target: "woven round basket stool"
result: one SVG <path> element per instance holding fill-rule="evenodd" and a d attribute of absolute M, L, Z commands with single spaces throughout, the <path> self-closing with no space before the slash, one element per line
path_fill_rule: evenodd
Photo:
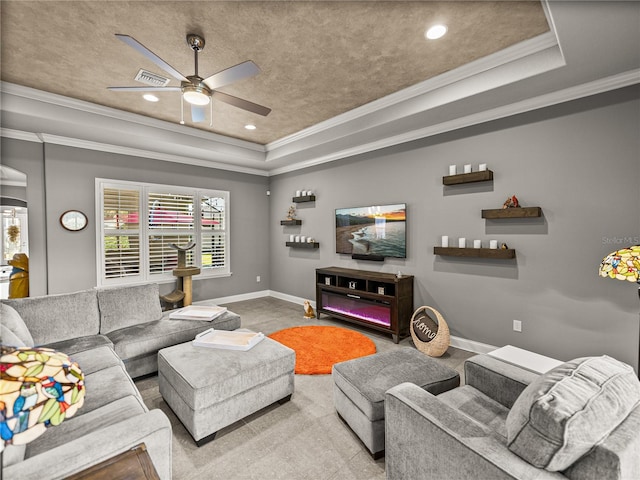
<path fill-rule="evenodd" d="M 414 313 L 411 319 L 410 328 L 412 338 L 415 345 L 418 350 L 427 355 L 433 357 L 441 357 L 447 350 L 450 343 L 450 332 L 447 324 L 445 320 L 439 312 L 433 308 L 428 306 L 420 306 Z M 428 314 L 428 311 L 435 315 L 437 322 Z"/>

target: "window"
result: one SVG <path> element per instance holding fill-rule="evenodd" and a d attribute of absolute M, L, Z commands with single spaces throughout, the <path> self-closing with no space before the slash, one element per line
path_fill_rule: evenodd
<path fill-rule="evenodd" d="M 195 247 L 187 251 L 185 266 L 200 266 L 202 276 L 221 276 L 230 274 L 229 257 L 229 240 L 227 218 L 229 206 L 229 192 L 97 179 L 96 184 L 98 195 L 98 218 L 103 218 L 97 229 L 99 250 L 98 267 L 98 285 L 147 282 L 174 278 L 172 270 L 178 266 L 178 254 L 175 246 L 183 247 L 195 241 Z"/>

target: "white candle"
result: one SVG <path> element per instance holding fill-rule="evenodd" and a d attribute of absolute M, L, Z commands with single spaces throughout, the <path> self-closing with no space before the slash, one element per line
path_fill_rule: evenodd
<path fill-rule="evenodd" d="M 313 191 L 307 191 L 307 195 L 309 196 L 313 196 L 313 194 L 314 196 Z"/>
<path fill-rule="evenodd" d="M 490 240 L 490 248 L 493 249 L 497 249 L 498 244 L 497 240 Z"/>
<path fill-rule="evenodd" d="M 466 246 L 466 240 L 463 236 L 462 238 L 459 238 L 459 248 L 465 248 Z"/>
<path fill-rule="evenodd" d="M 294 235 L 290 235 L 289 237 L 289 241 L 292 242 L 296 241 L 295 240 L 295 236 Z"/>
<path fill-rule="evenodd" d="M 296 190 L 295 195 L 296 197 L 300 197 L 301 196 L 301 192 L 300 190 Z"/>
<path fill-rule="evenodd" d="M 457 170 L 456 165 L 450 165 L 449 168 L 449 175 L 456 175 Z"/>
<path fill-rule="evenodd" d="M 301 242 L 306 242 L 306 236 L 301 236 L 300 239 Z"/>
<path fill-rule="evenodd" d="M 487 169 L 487 164 L 485 163 L 481 163 L 483 164 L 479 164 L 479 171 L 486 171 Z"/>
<path fill-rule="evenodd" d="M 295 242 L 300 242 L 300 236 L 295 236 Z"/>
<path fill-rule="evenodd" d="M 481 240 L 474 240 L 474 248 L 478 249 L 481 248 Z"/>
<path fill-rule="evenodd" d="M 443 235 L 441 241 L 441 245 L 443 248 L 447 248 L 449 245 L 449 237 L 445 235 Z"/>
<path fill-rule="evenodd" d="M 464 173 L 470 173 L 472 172 L 472 168 L 471 164 L 465 164 L 464 167 Z"/>
<path fill-rule="evenodd" d="M 301 193 L 303 197 L 306 196 L 307 196 L 307 191 L 304 191 L 304 189 Z"/>

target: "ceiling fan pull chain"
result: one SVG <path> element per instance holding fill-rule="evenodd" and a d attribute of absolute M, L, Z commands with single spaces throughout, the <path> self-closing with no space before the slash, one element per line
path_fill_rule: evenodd
<path fill-rule="evenodd" d="M 194 49 L 194 54 L 195 72 L 195 76 L 198 77 L 198 49 Z"/>
<path fill-rule="evenodd" d="M 184 102 L 183 95 L 180 95 L 181 105 L 181 117 L 180 124 L 183 125 L 184 125 Z"/>

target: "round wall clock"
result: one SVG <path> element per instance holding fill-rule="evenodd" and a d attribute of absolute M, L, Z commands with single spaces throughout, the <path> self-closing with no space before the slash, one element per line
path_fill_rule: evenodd
<path fill-rule="evenodd" d="M 70 231 L 79 231 L 85 228 L 88 224 L 88 220 L 85 214 L 80 211 L 74 210 L 68 210 L 62 214 L 60 218 L 60 222 L 63 228 Z"/>

